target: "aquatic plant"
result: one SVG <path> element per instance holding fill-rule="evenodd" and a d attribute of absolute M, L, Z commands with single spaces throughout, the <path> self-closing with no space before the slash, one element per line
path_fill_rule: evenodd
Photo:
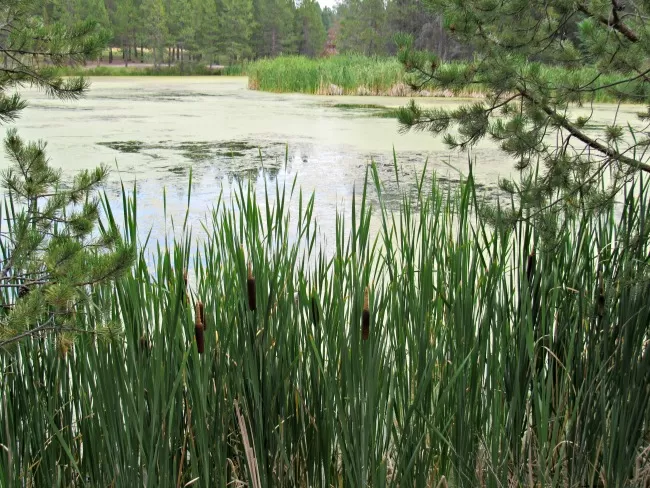
<path fill-rule="evenodd" d="M 438 89 L 425 87 L 423 91 L 414 91 L 410 86 L 412 82 L 419 81 L 406 74 L 402 66 L 396 58 L 369 57 L 360 55 L 341 55 L 331 57 L 314 59 L 298 56 L 290 56 L 258 60 L 247 66 L 250 89 L 274 92 L 290 92 L 325 95 L 382 95 L 402 97 L 409 96 L 462 97 L 480 98 L 487 94 L 487 87 L 483 86 L 479 80 L 474 80 L 470 90 L 466 87 Z M 596 87 L 613 87 L 597 91 L 593 102 L 616 102 L 621 100 L 636 103 L 645 99 L 644 87 L 639 83 L 617 83 L 626 77 L 617 73 L 605 74 L 599 73 L 595 68 L 587 67 L 571 70 L 557 66 L 532 64 L 530 69 L 535 69 L 542 77 L 561 87 L 565 86 L 569 83 L 580 86 L 589 83 Z M 464 62 L 449 62 L 438 66 L 437 71 L 442 79 L 464 73 L 469 65 Z"/>
<path fill-rule="evenodd" d="M 487 226 L 472 176 L 453 189 L 422 173 L 414 196 L 405 196 L 398 212 L 383 205 L 383 189 L 374 167 L 370 167 L 366 184 L 352 199 L 350 219 L 337 216 L 331 255 L 320 248 L 313 201 L 292 185 L 267 188 L 260 201 L 253 185 L 240 184 L 230 203 L 219 199 L 198 245 L 187 227 L 173 241 L 156 243 L 151 257 L 144 248 L 132 273 L 112 286 L 93 286 L 85 309 L 77 317 L 90 329 L 108 321 L 122 327 L 122 338 L 104 343 L 80 338 L 64 357 L 53 353 L 55 340 L 29 340 L 12 353 L 0 355 L 2 403 L 0 410 L 0 484 L 22 486 L 223 486 L 232 482 L 269 486 L 598 486 L 642 486 L 649 478 L 650 303 L 647 185 L 642 180 L 627 189 L 621 206 L 603 214 L 566 212 L 552 241 L 523 219 L 515 227 Z M 125 197 L 123 223 L 127 241 L 137 236 L 137 201 Z M 117 218 L 106 204 L 106 226 L 116 228 Z M 381 223 L 379 233 L 371 234 L 371 214 Z M 369 208 L 370 192 L 379 204 Z"/>

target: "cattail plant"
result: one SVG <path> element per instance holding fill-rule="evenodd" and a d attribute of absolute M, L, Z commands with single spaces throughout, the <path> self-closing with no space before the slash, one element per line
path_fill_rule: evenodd
<path fill-rule="evenodd" d="M 247 287 L 249 308 L 252 312 L 256 310 L 256 296 L 255 279 L 253 275 L 252 264 L 249 260 L 248 266 L 248 270 Z"/>
<path fill-rule="evenodd" d="M 204 322 L 203 324 L 204 310 L 203 304 L 200 300 L 195 305 L 195 335 L 196 339 L 197 347 L 199 354 L 203 354 L 204 350 Z"/>
<path fill-rule="evenodd" d="M 148 356 L 150 354 L 151 348 L 151 342 L 149 338 L 145 335 L 142 335 L 139 340 L 139 346 L 140 352 L 144 355 Z"/>
<path fill-rule="evenodd" d="M 186 268 L 184 268 L 183 273 L 183 277 L 184 291 L 186 303 L 189 303 L 190 299 L 189 297 L 188 286 L 188 273 Z"/>
<path fill-rule="evenodd" d="M 534 248 L 528 256 L 527 263 L 526 274 L 529 285 L 532 285 L 533 280 L 536 266 L 536 256 Z"/>
<path fill-rule="evenodd" d="M 602 271 L 602 269 L 598 269 L 598 290 L 597 309 L 597 313 L 599 317 L 603 317 L 605 312 L 605 302 L 604 281 Z"/>
<path fill-rule="evenodd" d="M 316 295 L 316 291 L 315 288 L 312 292 L 311 301 L 311 309 L 312 319 L 315 326 L 318 326 L 320 317 L 319 316 L 319 312 L 317 300 Z"/>
<path fill-rule="evenodd" d="M 362 337 L 364 341 L 368 340 L 369 336 L 370 319 L 369 300 L 369 289 L 367 286 L 364 291 L 364 303 L 362 315 Z"/>

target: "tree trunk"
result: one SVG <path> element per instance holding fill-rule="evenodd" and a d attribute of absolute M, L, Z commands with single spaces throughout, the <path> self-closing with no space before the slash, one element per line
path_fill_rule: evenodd
<path fill-rule="evenodd" d="M 112 64 L 113 62 L 113 56 L 112 45 L 109 49 L 109 64 Z"/>
<path fill-rule="evenodd" d="M 127 48 L 125 44 L 124 43 L 122 48 L 123 52 L 123 56 L 125 67 L 128 67 L 128 63 L 129 61 L 128 57 Z"/>

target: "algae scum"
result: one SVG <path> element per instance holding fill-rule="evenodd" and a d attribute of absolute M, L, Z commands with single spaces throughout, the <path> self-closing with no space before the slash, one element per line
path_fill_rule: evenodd
<path fill-rule="evenodd" d="M 238 140 L 222 141 L 185 141 L 181 142 L 167 141 L 160 141 L 153 143 L 135 140 L 121 141 L 100 142 L 96 144 L 115 150 L 124 154 L 140 154 L 163 162 L 168 160 L 178 162 L 178 155 L 186 161 L 185 165 L 171 164 L 161 168 L 178 175 L 186 174 L 193 163 L 204 163 L 231 175 L 242 176 L 252 171 L 257 171 L 262 164 L 269 171 L 278 170 L 284 162 L 286 153 L 286 145 L 278 142 L 251 142 Z"/>

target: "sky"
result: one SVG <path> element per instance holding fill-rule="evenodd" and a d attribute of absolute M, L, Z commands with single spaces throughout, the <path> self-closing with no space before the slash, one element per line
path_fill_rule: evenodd
<path fill-rule="evenodd" d="M 318 2 L 321 6 L 321 8 L 326 7 L 333 7 L 337 2 L 338 4 L 338 0 L 318 0 Z"/>

